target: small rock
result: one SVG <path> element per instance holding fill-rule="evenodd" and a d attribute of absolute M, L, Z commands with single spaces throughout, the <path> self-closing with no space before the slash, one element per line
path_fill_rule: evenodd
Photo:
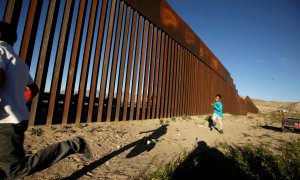
<path fill-rule="evenodd" d="M 94 176 L 91 172 L 87 172 L 86 175 L 92 177 Z"/>
<path fill-rule="evenodd" d="M 106 164 L 104 165 L 109 166 L 110 162 L 108 161 L 104 163 Z"/>
<path fill-rule="evenodd" d="M 78 156 L 74 156 L 74 161 L 77 162 L 81 162 L 82 161 Z"/>

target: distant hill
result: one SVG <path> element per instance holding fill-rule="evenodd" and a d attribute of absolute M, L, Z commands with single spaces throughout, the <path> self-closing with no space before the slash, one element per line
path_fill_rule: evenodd
<path fill-rule="evenodd" d="M 294 102 L 296 103 L 291 103 L 291 104 L 285 107 L 285 109 L 289 111 L 300 112 L 300 102 Z"/>
<path fill-rule="evenodd" d="M 300 112 L 300 102 L 282 102 L 268 101 L 257 99 L 252 99 L 252 100 L 259 110 L 263 113 L 270 112 L 278 110 L 282 110 L 294 112 Z"/>

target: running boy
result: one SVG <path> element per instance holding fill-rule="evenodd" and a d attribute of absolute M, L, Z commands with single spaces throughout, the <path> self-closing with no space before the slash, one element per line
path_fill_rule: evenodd
<path fill-rule="evenodd" d="M 216 125 L 216 121 L 218 120 L 220 128 L 219 132 L 222 134 L 223 134 L 223 127 L 222 120 L 223 114 L 222 109 L 223 111 L 223 106 L 221 102 L 221 96 L 219 93 L 217 96 L 216 94 L 215 101 L 212 105 L 214 108 L 213 114 L 212 116 L 213 124 Z"/>

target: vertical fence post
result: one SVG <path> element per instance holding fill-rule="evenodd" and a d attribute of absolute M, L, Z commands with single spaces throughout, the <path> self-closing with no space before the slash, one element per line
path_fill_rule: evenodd
<path fill-rule="evenodd" d="M 38 26 L 39 22 L 38 24 L 41 15 L 42 5 L 43 1 L 35 0 L 31 0 L 30 3 L 27 17 L 26 21 L 25 28 L 23 35 L 22 43 L 19 54 L 21 59 L 25 60 L 29 67 L 30 66 L 34 48 L 34 43 L 35 43 Z"/>
<path fill-rule="evenodd" d="M 183 109 L 184 87 L 183 85 L 184 81 L 184 65 L 183 60 L 184 54 L 184 50 L 181 46 L 180 48 L 180 57 L 179 61 L 180 65 L 180 75 L 179 92 L 180 92 L 179 95 L 180 96 L 179 99 L 179 103 L 178 108 L 179 116 L 182 116 L 183 114 Z"/>
<path fill-rule="evenodd" d="M 59 41 L 58 46 L 58 50 L 56 58 L 56 62 L 55 64 L 54 71 L 50 93 L 49 105 L 48 110 L 47 120 L 46 124 L 48 125 L 52 124 L 53 116 L 55 108 L 55 104 L 58 97 L 60 93 L 59 91 L 60 89 L 58 88 L 60 84 L 63 70 L 63 58 L 66 52 L 67 44 L 66 39 L 67 33 L 70 29 L 71 22 L 70 20 L 70 16 L 72 12 L 74 6 L 74 2 L 70 0 L 68 0 L 66 3 L 64 11 L 64 15 L 61 29 Z"/>
<path fill-rule="evenodd" d="M 160 112 L 161 108 L 162 104 L 161 106 L 162 89 L 163 78 L 164 64 L 164 58 L 165 42 L 165 34 L 166 33 L 162 32 L 161 43 L 160 55 L 159 64 L 159 74 L 158 78 L 159 78 L 158 82 L 157 97 L 156 115 L 156 118 L 160 118 L 161 116 Z"/>
<path fill-rule="evenodd" d="M 6 22 L 13 25 L 15 27 L 17 27 L 19 20 L 23 1 L 15 0 L 8 0 L 6 6 L 4 16 L 4 22 Z"/>
<path fill-rule="evenodd" d="M 77 59 L 79 55 L 79 47 L 81 43 L 82 32 L 83 28 L 83 22 L 86 6 L 86 2 L 85 0 L 81 0 L 79 6 L 79 8 L 77 20 L 75 30 L 74 41 L 73 41 L 71 57 L 70 62 L 68 75 L 66 88 L 65 93 L 64 107 L 62 120 L 62 124 L 64 124 L 68 123 L 69 112 L 71 101 L 71 97 L 73 97 L 74 82 L 74 78 L 77 66 Z"/>
<path fill-rule="evenodd" d="M 141 54 L 139 74 L 138 75 L 138 88 L 136 104 L 136 118 L 134 119 L 139 120 L 140 118 L 140 114 L 142 95 L 142 89 L 144 74 L 145 59 L 147 51 L 146 52 L 147 35 L 148 35 L 147 30 L 150 31 L 149 28 L 149 23 L 147 19 L 144 23 L 144 27 L 143 34 Z M 149 38 L 148 41 L 150 41 Z"/>
<path fill-rule="evenodd" d="M 120 45 L 121 29 L 123 16 L 124 6 L 124 1 L 121 1 L 120 3 L 119 16 L 118 14 L 117 28 L 115 40 L 114 50 L 112 62 L 112 67 L 110 81 L 108 98 L 107 113 L 107 121 L 111 121 L 112 108 L 114 99 L 114 93 L 115 85 L 116 73 L 118 58 L 119 49 Z"/>
<path fill-rule="evenodd" d="M 37 96 L 33 99 L 32 104 L 29 121 L 29 125 L 31 126 L 35 124 L 35 121 L 40 108 L 42 108 L 40 106 L 42 102 L 42 98 L 44 93 L 44 89 L 47 73 L 51 51 L 53 40 L 54 39 L 50 37 L 53 37 L 55 29 L 55 26 L 57 18 L 59 6 L 59 3 L 55 0 L 54 0 L 50 2 L 47 14 L 46 22 L 43 36 L 42 41 L 41 49 L 38 62 L 35 82 L 40 89 L 40 91 Z"/>
<path fill-rule="evenodd" d="M 175 73 L 174 71 L 175 63 L 175 42 L 176 41 L 172 40 L 172 51 L 171 51 L 172 53 L 170 61 L 170 76 L 169 91 L 168 108 L 167 116 L 170 117 L 172 117 L 172 103 L 173 99 L 171 98 L 174 98 L 174 94 L 175 88 L 174 90 L 173 86 L 175 82 L 174 81 L 174 77 L 173 77 Z"/>
<path fill-rule="evenodd" d="M 176 71 L 176 78 L 175 76 L 176 81 L 175 84 L 175 88 L 174 105 L 173 116 L 178 116 L 178 109 L 177 109 L 179 101 L 179 96 L 180 98 L 179 91 L 179 85 L 180 69 L 180 45 L 178 44 L 176 44 L 176 68 L 175 73 Z"/>
<path fill-rule="evenodd" d="M 104 27 L 106 20 L 106 15 L 108 2 L 107 1 L 109 0 L 103 0 L 102 2 L 100 18 L 97 41 L 96 46 L 94 64 L 92 74 L 91 86 L 90 90 L 89 103 L 88 111 L 87 122 L 92 122 L 92 118 L 94 113 L 94 106 L 96 91 L 97 79 L 99 71 L 99 67 L 100 61 L 101 51 L 103 43 L 102 41 L 104 33 Z"/>
<path fill-rule="evenodd" d="M 127 66 L 126 78 L 125 91 L 124 96 L 123 111 L 123 115 L 122 119 L 124 122 L 127 118 L 128 104 L 130 83 L 131 77 L 130 77 L 132 69 L 132 63 L 134 50 L 134 46 L 136 30 L 137 17 L 138 15 L 136 11 L 135 11 L 133 15 L 132 25 L 131 30 L 130 39 L 129 54 Z"/>
<path fill-rule="evenodd" d="M 151 118 L 157 118 L 156 115 L 156 111 L 158 111 L 157 107 L 158 97 L 158 82 L 159 76 L 158 78 L 159 72 L 160 65 L 159 67 L 160 60 L 160 56 L 161 50 L 160 52 L 161 46 L 161 30 L 158 30 L 158 33 L 156 33 L 157 31 L 157 29 L 155 29 L 155 34 L 157 34 L 157 43 L 155 43 L 156 45 L 156 56 L 153 60 L 153 64 L 155 64 L 154 80 L 153 89 L 153 96 Z M 148 113 L 150 117 L 150 107 Z M 155 46 L 152 47 L 155 48 Z M 155 59 L 155 63 L 154 61 Z M 156 38 L 155 39 L 156 41 Z"/>
<path fill-rule="evenodd" d="M 173 68 L 172 81 L 172 85 L 171 90 L 172 88 L 172 95 L 170 107 L 171 109 L 170 113 L 170 117 L 174 117 L 175 100 L 176 96 L 175 97 L 176 92 L 176 88 L 175 88 L 177 83 L 176 83 L 177 67 L 177 44 L 175 41 L 174 45 L 174 49 L 173 47 L 174 51 L 172 52 L 174 52 L 173 61 Z"/>
<path fill-rule="evenodd" d="M 127 7 L 125 25 L 124 29 L 125 28 L 123 36 L 122 53 L 121 58 L 119 75 L 117 91 L 117 101 L 116 108 L 115 121 L 118 121 L 120 118 L 120 114 L 121 100 L 122 92 L 124 77 L 124 71 L 126 59 L 126 54 L 128 38 L 129 26 L 130 20 L 130 16 L 131 8 L 129 7 Z M 123 105 L 124 107 L 124 102 Z"/>
<path fill-rule="evenodd" d="M 133 120 L 134 116 L 134 113 L 136 105 L 136 92 L 137 70 L 139 65 L 140 55 L 140 51 L 142 31 L 142 24 L 144 21 L 143 17 L 141 16 L 139 17 L 138 26 L 137 39 L 135 48 L 134 65 L 133 75 L 132 82 L 131 94 L 130 107 L 130 113 L 129 120 Z M 145 30 L 145 25 L 144 28 Z"/>
<path fill-rule="evenodd" d="M 89 16 L 90 16 L 89 19 L 88 25 L 87 36 L 85 45 L 84 52 L 83 62 L 81 68 L 81 72 L 79 85 L 78 100 L 76 115 L 76 123 L 80 123 L 81 121 L 81 116 L 83 109 L 84 105 L 84 101 L 86 94 L 86 87 L 88 68 L 90 59 L 91 51 L 92 48 L 91 47 L 94 35 L 95 24 L 96 16 L 96 12 L 98 4 L 98 0 L 93 0 L 91 10 Z"/>
<path fill-rule="evenodd" d="M 161 100 L 160 109 L 160 118 L 166 117 L 164 115 L 164 111 L 165 95 L 166 78 L 167 72 L 166 73 L 167 67 L 167 57 L 168 53 L 169 37 L 170 36 L 166 35 L 164 40 L 165 42 L 164 52 L 163 67 L 162 85 L 161 93 L 161 97 L 160 102 Z"/>
<path fill-rule="evenodd" d="M 171 77 L 173 61 L 173 40 L 170 36 L 169 38 L 169 47 L 168 51 L 167 66 L 166 86 L 165 95 L 165 105 L 164 116 L 165 118 L 169 118 L 170 107 L 170 103 L 169 101 L 171 97 L 171 86 L 172 80 L 171 82 L 172 77 Z"/>
<path fill-rule="evenodd" d="M 142 115 L 141 120 L 145 119 L 146 115 L 146 109 L 147 107 L 147 111 L 151 109 L 150 106 L 150 102 L 148 98 L 147 100 L 147 91 L 149 88 L 150 90 L 152 86 L 153 88 L 151 80 L 152 76 L 152 74 L 151 73 L 154 67 L 154 65 L 151 60 L 154 58 L 151 58 L 155 55 L 156 51 L 155 51 L 157 32 L 157 28 L 155 27 L 153 32 L 153 24 L 150 24 L 149 30 L 148 33 L 148 44 L 147 48 L 146 65 L 144 80 L 143 96 Z M 150 91 L 148 93 L 151 97 Z M 151 104 L 152 108 L 154 107 Z M 152 42 L 152 38 L 153 36 L 153 40 Z M 150 68 L 150 72 L 149 74 L 149 70 Z M 150 77 L 150 82 L 149 80 Z"/>
<path fill-rule="evenodd" d="M 101 80 L 100 92 L 99 99 L 98 112 L 97 121 L 103 121 L 103 116 L 104 102 L 106 91 L 106 84 L 108 73 L 108 67 L 110 55 L 112 39 L 112 35 L 113 31 L 115 14 L 116 6 L 116 0 L 112 0 L 112 2 L 109 20 L 108 31 L 107 35 L 105 52 L 104 56 L 102 73 Z M 107 103 L 106 106 L 107 108 Z"/>

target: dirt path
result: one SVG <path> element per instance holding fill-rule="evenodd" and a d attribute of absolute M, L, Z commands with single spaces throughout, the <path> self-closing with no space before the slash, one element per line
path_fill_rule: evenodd
<path fill-rule="evenodd" d="M 65 140 L 73 136 L 80 135 L 84 137 L 90 145 L 94 156 L 90 161 L 84 161 L 82 155 L 72 155 L 47 169 L 25 178 L 25 180 L 38 179 L 143 179 L 149 176 L 162 165 L 178 158 L 184 151 L 189 152 L 194 148 L 198 141 L 202 141 L 206 142 L 208 146 L 214 146 L 220 142 L 226 142 L 230 144 L 240 145 L 248 143 L 255 144 L 261 142 L 268 143 L 276 146 L 276 142 L 299 138 L 299 134 L 293 133 L 281 133 L 279 123 L 271 124 L 260 115 L 238 116 L 226 115 L 223 122 L 224 130 L 224 135 L 219 134 L 215 129 L 211 131 L 205 116 L 196 116 L 158 120 L 131 121 L 120 123 L 96 123 L 87 125 L 83 124 L 79 125 L 56 126 L 48 127 L 43 126 L 30 129 L 26 132 L 25 149 L 31 154 L 44 147 L 62 140 Z M 154 145 L 147 145 L 147 140 L 153 138 L 159 141 Z M 38 133 L 39 128 L 43 130 L 43 135 L 39 136 L 32 135 L 33 132 Z"/>

